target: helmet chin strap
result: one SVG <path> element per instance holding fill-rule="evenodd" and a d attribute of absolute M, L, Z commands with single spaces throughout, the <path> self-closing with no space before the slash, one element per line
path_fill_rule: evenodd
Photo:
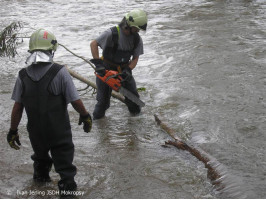
<path fill-rule="evenodd" d="M 119 26 L 123 29 L 129 30 L 128 29 L 130 30 L 130 33 L 132 33 L 131 28 L 127 22 L 126 18 L 124 17 L 122 21 L 120 22 Z"/>
<path fill-rule="evenodd" d="M 128 24 L 124 29 L 131 31 L 130 32 L 130 34 L 134 34 L 132 33 L 132 29 Z"/>

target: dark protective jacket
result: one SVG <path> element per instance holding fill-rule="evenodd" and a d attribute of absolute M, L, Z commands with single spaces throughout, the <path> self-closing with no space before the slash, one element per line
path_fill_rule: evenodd
<path fill-rule="evenodd" d="M 41 139 L 43 143 L 47 143 L 49 149 L 49 146 L 53 146 L 53 141 L 55 142 L 63 138 L 65 133 L 71 130 L 67 109 L 67 105 L 63 96 L 64 95 L 53 95 L 48 89 L 51 82 L 56 75 L 63 66 L 54 63 L 44 76 L 38 81 L 33 81 L 27 73 L 25 68 L 19 72 L 20 79 L 22 80 L 23 89 L 22 96 L 22 102 L 25 108 L 28 117 L 28 121 L 27 128 L 30 134 L 30 138 L 38 137 L 39 141 Z"/>
<path fill-rule="evenodd" d="M 112 34 L 112 40 L 114 44 L 114 46 L 112 47 L 107 47 L 104 49 L 103 50 L 103 58 L 115 64 L 121 65 L 119 64 L 125 64 L 129 62 L 132 55 L 140 40 L 140 37 L 138 33 L 135 33 L 134 36 L 134 48 L 128 51 L 118 49 L 118 44 L 120 32 L 120 28 L 119 26 L 115 27 L 117 26 L 111 28 Z"/>

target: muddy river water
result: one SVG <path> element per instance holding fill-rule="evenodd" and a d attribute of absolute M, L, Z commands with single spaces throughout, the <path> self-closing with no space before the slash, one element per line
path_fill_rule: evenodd
<path fill-rule="evenodd" d="M 106 29 L 119 23 L 125 13 L 135 8 L 142 8 L 147 11 L 149 20 L 146 33 L 140 32 L 144 42 L 145 54 L 141 56 L 138 65 L 133 71 L 138 87 L 145 87 L 146 91 L 140 92 L 141 99 L 146 103 L 141 115 L 134 117 L 130 116 L 125 105 L 116 99 L 112 99 L 110 108 L 102 120 L 94 121 L 92 133 L 84 133 L 78 123 L 78 115 L 70 104 L 69 109 L 75 147 L 74 163 L 78 169 L 76 179 L 81 198 L 262 198 L 266 198 L 266 133 L 266 12 L 266 2 L 262 0 L 138 0 L 128 1 L 118 0 L 114 1 L 78 0 L 0 0 L 0 31 L 14 21 L 21 21 L 24 25 L 23 31 L 31 33 L 33 29 L 46 28 L 55 33 L 57 40 L 79 55 L 91 59 L 90 41 Z M 1 155 L 0 198 L 58 198 L 56 184 L 59 179 L 53 168 L 51 175 L 53 182 L 45 185 L 35 185 L 32 180 L 33 167 L 30 158 L 32 151 L 26 128 L 27 119 L 24 113 L 19 129 L 22 146 L 19 151 L 12 150 L 6 142 L 6 135 L 10 126 L 10 115 L 13 103 L 11 95 L 19 69 L 23 68 L 25 60 L 28 55 L 28 38 L 18 45 L 18 55 L 14 58 L 0 58 L 0 124 L 1 128 L 0 151 Z M 161 145 L 171 138 L 157 126 L 154 120 L 155 113 L 185 141 L 201 148 L 223 166 L 222 171 L 226 187 L 218 192 L 207 177 L 207 171 L 203 164 L 190 154 L 174 147 L 165 148 Z M 55 62 L 63 63 L 90 80 L 95 80 L 92 68 L 88 64 L 59 47 L 54 58 Z M 96 102 L 95 97 L 90 91 L 79 91 L 87 109 L 92 113 Z M 72 79 L 79 90 L 87 86 L 78 80 Z"/>

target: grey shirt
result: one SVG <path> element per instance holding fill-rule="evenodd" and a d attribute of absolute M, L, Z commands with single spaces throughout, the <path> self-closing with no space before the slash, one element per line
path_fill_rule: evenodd
<path fill-rule="evenodd" d="M 125 35 L 121 29 L 120 32 L 118 43 L 118 49 L 121 50 L 128 51 L 133 49 L 134 47 L 134 36 L 132 35 Z M 111 29 L 108 29 L 102 33 L 96 40 L 99 45 L 102 49 L 105 49 L 107 47 L 113 47 L 112 34 L 112 33 Z M 143 46 L 143 42 L 141 36 L 138 44 L 133 53 L 133 57 L 136 57 L 141 55 L 144 53 Z"/>
<path fill-rule="evenodd" d="M 72 78 L 65 67 L 63 67 L 57 74 L 51 82 L 49 89 L 54 95 L 58 95 L 62 94 L 65 98 L 67 104 L 76 100 L 80 99 L 79 95 L 73 82 Z M 35 81 L 39 81 L 45 74 L 50 68 L 52 66 L 51 62 L 46 64 L 40 65 L 31 65 L 26 68 L 26 70 L 31 79 Z M 21 102 L 21 97 L 23 88 L 22 87 L 22 82 L 19 76 L 18 76 L 12 95 L 11 99 L 12 99 L 16 102 L 22 103 Z"/>

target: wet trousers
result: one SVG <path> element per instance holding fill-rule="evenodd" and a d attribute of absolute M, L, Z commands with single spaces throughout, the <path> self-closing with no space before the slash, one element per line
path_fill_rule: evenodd
<path fill-rule="evenodd" d="M 29 132 L 29 136 L 34 153 L 31 157 L 33 161 L 38 163 L 39 165 L 48 166 L 52 163 L 54 164 L 55 170 L 60 176 L 62 181 L 74 181 L 74 177 L 76 174 L 76 167 L 72 164 L 74 155 L 74 145 L 72 139 L 72 135 L 71 130 L 65 131 L 62 135 L 62 133 L 57 135 L 55 134 L 50 138 L 41 134 L 40 132 Z M 50 151 L 51 157 L 49 154 Z"/>

